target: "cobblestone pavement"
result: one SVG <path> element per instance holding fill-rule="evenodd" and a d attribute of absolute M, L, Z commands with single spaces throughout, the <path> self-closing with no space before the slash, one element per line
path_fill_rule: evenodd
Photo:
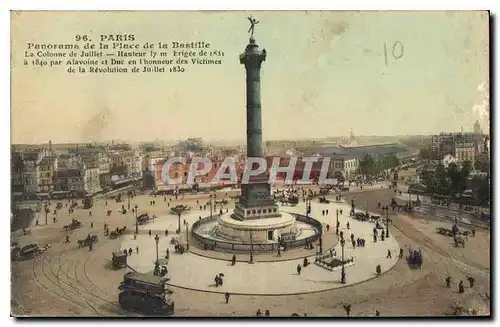
<path fill-rule="evenodd" d="M 341 304 L 348 303 L 352 305 L 352 316 L 369 316 L 379 309 L 381 316 L 422 316 L 443 315 L 456 305 L 475 309 L 482 315 L 490 313 L 490 239 L 488 230 L 476 230 L 476 238 L 469 238 L 466 248 L 454 248 L 451 239 L 435 233 L 436 227 L 450 223 L 392 214 L 391 236 L 403 247 L 423 248 L 424 254 L 424 263 L 421 270 L 410 270 L 404 260 L 399 260 L 393 268 L 379 277 L 348 287 L 312 294 L 281 296 L 265 296 L 233 295 L 227 305 L 222 294 L 194 291 L 173 287 L 176 306 L 176 316 L 254 316 L 257 309 L 269 309 L 272 316 L 289 316 L 294 312 L 311 316 L 346 316 Z M 111 252 L 133 236 L 127 235 L 113 241 L 103 236 L 103 224 L 107 223 L 114 227 L 126 226 L 131 233 L 134 229 L 135 216 L 129 211 L 125 216 L 117 213 L 123 203 L 127 208 L 127 201 L 120 203 L 108 201 L 108 207 L 113 210 L 112 216 L 106 216 L 105 199 L 98 199 L 92 211 L 92 216 L 88 216 L 88 210 L 77 209 L 74 215 L 68 215 L 65 208 L 58 212 L 56 224 L 49 218 L 48 225 L 32 227 L 32 236 L 20 236 L 18 231 L 11 234 L 22 245 L 34 242 L 53 245 L 49 250 L 35 259 L 12 263 L 12 314 L 17 315 L 71 316 L 89 316 L 136 315 L 122 310 L 117 305 L 118 286 L 126 269 L 112 270 L 110 266 Z M 161 197 L 139 196 L 131 200 L 131 206 L 138 204 L 140 211 L 155 214 L 171 224 L 173 232 L 177 225 L 177 218 L 167 213 L 167 203 Z M 392 194 L 384 189 L 353 192 L 346 195 L 346 201 L 355 198 L 358 205 L 372 211 L 377 211 L 376 201 L 390 201 Z M 86 248 L 77 248 L 76 239 L 85 238 L 89 233 L 98 235 L 100 239 L 91 252 Z M 62 227 L 70 222 L 72 216 L 82 220 L 83 226 L 79 229 L 68 233 L 71 243 L 64 245 L 65 233 Z M 196 208 L 196 197 L 172 200 L 173 205 L 180 203 L 191 205 Z M 458 280 L 464 280 L 466 287 L 465 294 L 457 293 Z M 452 279 L 452 289 L 445 288 L 444 279 L 448 274 Z M 474 287 L 470 289 L 466 279 L 469 275 L 477 279 Z M 181 262 L 176 255 L 172 262 L 172 277 L 176 266 Z M 193 210 L 192 214 L 207 215 L 209 211 Z M 138 239 L 149 238 L 145 229 Z M 157 203 L 153 206 L 148 205 L 152 199 Z M 140 248 L 139 256 L 147 249 Z M 149 251 L 155 251 L 153 242 Z M 328 218 L 334 217 L 330 211 Z M 92 221 L 95 228 L 89 227 Z"/>

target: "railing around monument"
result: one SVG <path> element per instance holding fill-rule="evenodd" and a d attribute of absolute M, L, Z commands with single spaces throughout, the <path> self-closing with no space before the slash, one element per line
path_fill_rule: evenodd
<path fill-rule="evenodd" d="M 252 249 L 253 252 L 269 252 L 278 251 L 278 244 L 276 243 L 253 244 L 247 243 L 243 243 L 215 240 L 196 233 L 196 232 L 200 226 L 206 223 L 217 219 L 219 215 L 213 215 L 213 216 L 200 219 L 193 224 L 192 227 L 191 238 L 196 245 L 203 249 L 208 250 L 239 252 L 248 252 Z M 287 250 L 299 248 L 316 241 L 320 238 L 322 231 L 322 224 L 315 219 L 300 214 L 290 213 L 295 216 L 296 220 L 306 223 L 314 227 L 319 232 L 306 238 L 284 242 L 285 248 Z"/>

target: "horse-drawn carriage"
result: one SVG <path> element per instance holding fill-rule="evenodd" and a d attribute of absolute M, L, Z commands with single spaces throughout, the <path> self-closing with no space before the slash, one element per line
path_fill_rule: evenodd
<path fill-rule="evenodd" d="M 461 235 L 455 235 L 454 237 L 454 241 L 455 247 L 459 247 L 460 244 L 464 249 L 467 238 Z"/>
<path fill-rule="evenodd" d="M 63 226 L 63 227 L 66 231 L 76 229 L 81 227 L 81 222 L 75 219 L 72 219 L 72 222 L 68 225 Z"/>
<path fill-rule="evenodd" d="M 319 203 L 328 204 L 331 202 L 325 198 L 327 197 L 324 196 L 321 196 L 320 198 L 319 196 Z"/>
<path fill-rule="evenodd" d="M 229 202 L 225 199 L 223 199 L 219 201 L 215 201 L 215 205 L 221 205 L 223 206 L 228 204 Z"/>
<path fill-rule="evenodd" d="M 115 239 L 120 236 L 124 235 L 126 231 L 126 226 L 123 226 L 125 227 L 119 228 L 117 227 L 115 230 L 109 231 L 109 229 L 106 229 L 105 234 L 105 236 L 109 236 L 110 239 Z"/>
<path fill-rule="evenodd" d="M 15 246 L 11 247 L 11 260 L 25 259 L 29 259 L 34 257 L 44 252 L 52 246 L 50 245 L 45 245 L 41 246 L 35 243 L 31 244 L 29 244 L 21 248 L 17 246 Z"/>
<path fill-rule="evenodd" d="M 365 221 L 369 220 L 370 216 L 369 213 L 355 212 L 354 214 L 354 218 L 357 220 L 361 221 Z"/>
<path fill-rule="evenodd" d="M 179 212 L 186 213 L 184 212 L 189 212 L 191 209 L 191 207 L 184 205 L 178 205 L 176 206 L 171 208 L 171 214 L 178 215 Z M 210 202 L 208 202 L 207 205 L 210 205 Z"/>
<path fill-rule="evenodd" d="M 127 267 L 127 254 L 122 251 L 114 251 L 112 254 L 112 264 L 114 269 L 124 268 Z"/>
<path fill-rule="evenodd" d="M 444 235 L 447 236 L 454 236 L 454 234 L 452 230 L 445 228 L 441 227 L 437 227 L 436 229 L 438 234 Z"/>
<path fill-rule="evenodd" d="M 417 252 L 417 250 L 412 250 L 410 247 L 409 251 L 409 255 L 407 258 L 408 265 L 413 269 L 419 268 L 420 269 L 423 262 L 423 258 L 422 251 L 420 248 Z"/>
<path fill-rule="evenodd" d="M 139 225 L 143 225 L 147 223 L 150 219 L 149 215 L 146 213 L 140 215 L 136 218 L 137 220 L 137 222 Z"/>
<path fill-rule="evenodd" d="M 185 250 L 184 246 L 180 244 L 177 238 L 172 238 L 170 242 L 170 243 L 174 245 L 174 251 L 177 253 L 183 254 L 185 251 Z"/>
<path fill-rule="evenodd" d="M 78 240 L 77 243 L 80 249 L 82 247 L 88 246 L 91 244 L 97 243 L 98 241 L 98 236 L 96 235 L 89 235 L 88 237 L 82 240 Z"/>

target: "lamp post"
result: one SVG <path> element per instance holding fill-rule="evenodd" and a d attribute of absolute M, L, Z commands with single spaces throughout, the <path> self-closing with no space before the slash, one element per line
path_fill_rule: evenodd
<path fill-rule="evenodd" d="M 252 263 L 253 263 L 253 245 L 252 230 L 250 230 L 250 258 L 249 262 Z"/>
<path fill-rule="evenodd" d="M 158 252 L 159 236 L 157 233 L 155 237 L 156 247 L 156 264 L 158 264 L 159 260 L 159 256 Z"/>
<path fill-rule="evenodd" d="M 212 206 L 212 194 L 210 194 L 209 197 L 210 213 L 210 217 L 212 220 L 212 211 L 213 213 Z"/>
<path fill-rule="evenodd" d="M 135 233 L 138 234 L 138 223 L 137 219 L 138 215 L 137 212 L 138 206 L 136 205 L 134 206 L 135 212 L 136 223 L 135 226 L 136 224 L 136 229 Z"/>
<path fill-rule="evenodd" d="M 386 233 L 385 237 L 388 238 L 389 238 L 389 225 L 388 210 L 388 206 L 385 206 L 386 222 Z"/>
<path fill-rule="evenodd" d="M 190 224 L 186 223 L 186 240 L 187 238 L 186 245 L 186 250 L 189 251 L 189 225 Z"/>
<path fill-rule="evenodd" d="M 340 234 L 339 233 L 339 219 L 338 221 L 339 213 L 339 209 L 336 209 L 336 235 Z"/>
<path fill-rule="evenodd" d="M 311 200 L 309 196 L 306 199 L 306 217 L 309 217 L 309 215 L 311 212 Z"/>
<path fill-rule="evenodd" d="M 345 241 L 343 237 L 340 241 L 342 252 L 342 262 L 341 279 L 341 283 L 344 284 L 346 283 L 345 264 L 344 266 L 344 251 Z"/>
<path fill-rule="evenodd" d="M 182 211 L 179 209 L 177 213 L 178 215 L 178 225 L 177 234 L 180 234 L 181 231 L 180 222 Z"/>
<path fill-rule="evenodd" d="M 130 197 L 131 197 L 129 192 L 128 194 L 128 209 L 126 210 L 130 211 Z"/>

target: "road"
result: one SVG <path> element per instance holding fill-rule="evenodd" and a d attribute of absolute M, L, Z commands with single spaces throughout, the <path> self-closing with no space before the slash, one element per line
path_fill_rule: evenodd
<path fill-rule="evenodd" d="M 473 308 L 485 316 L 490 312 L 489 290 L 490 286 L 490 236 L 487 230 L 477 230 L 475 239 L 470 237 L 465 248 L 454 248 L 451 239 L 435 233 L 435 227 L 450 223 L 428 218 L 416 218 L 401 214 L 392 214 L 391 234 L 403 248 L 422 248 L 424 255 L 424 263 L 421 270 L 410 270 L 405 261 L 401 260 L 388 272 L 377 278 L 346 288 L 319 293 L 296 296 L 253 296 L 233 295 L 228 305 L 221 295 L 174 288 L 176 311 L 175 316 L 254 316 L 257 309 L 270 310 L 271 316 L 289 316 L 294 312 L 311 316 L 346 316 L 342 304 L 351 303 L 353 316 L 372 316 L 378 309 L 381 316 L 429 316 L 442 315 L 451 312 L 453 306 Z M 12 263 L 12 311 L 13 315 L 76 316 L 84 315 L 97 316 L 134 315 L 122 311 L 117 305 L 118 286 L 126 269 L 114 271 L 110 267 L 111 252 L 119 247 L 120 240 L 109 240 L 103 236 L 103 224 L 107 223 L 114 227 L 126 225 L 131 232 L 134 228 L 134 215 L 130 212 L 125 215 L 118 214 L 121 205 L 127 206 L 127 201 L 120 203 L 109 201 L 107 207 L 113 210 L 112 216 L 106 216 L 105 201 L 97 199 L 90 217 L 87 210 L 77 209 L 73 215 L 67 214 L 67 208 L 58 212 L 58 222 L 33 228 L 32 236 L 19 236 L 19 231 L 13 233 L 13 237 L 23 244 L 34 242 L 54 245 L 47 252 L 36 259 Z M 208 201 L 207 195 L 189 196 L 172 201 L 142 195 L 132 199 L 132 206 L 137 204 L 142 212 L 147 212 L 176 224 L 177 218 L 168 213 L 168 203 L 172 206 L 179 204 L 189 205 L 201 215 L 208 215 L 209 210 L 200 211 L 196 201 L 202 203 Z M 374 189 L 345 193 L 347 203 L 354 198 L 360 209 L 377 211 L 377 201 L 390 201 L 393 194 L 389 189 Z M 91 253 L 87 248 L 77 249 L 76 240 L 85 237 L 88 233 L 99 234 L 100 240 Z M 61 227 L 75 217 L 83 222 L 83 227 L 70 234 L 71 244 L 63 243 L 66 234 Z M 466 287 L 465 295 L 457 293 L 458 280 L 464 280 Z M 444 288 L 444 278 L 449 275 L 452 279 L 452 289 Z M 474 288 L 468 288 L 467 276 L 473 276 L 476 281 Z M 154 251 L 153 244 L 150 249 L 141 249 L 141 251 Z M 218 199 L 226 196 L 224 192 L 217 195 Z M 148 205 L 153 199 L 156 205 Z M 94 228 L 90 228 L 90 222 L 94 222 Z"/>

